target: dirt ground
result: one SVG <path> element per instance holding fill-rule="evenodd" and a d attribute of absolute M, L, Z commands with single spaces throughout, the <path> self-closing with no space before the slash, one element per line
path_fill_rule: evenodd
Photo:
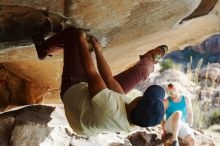
<path fill-rule="evenodd" d="M 215 141 L 216 146 L 219 146 L 220 144 L 220 125 L 214 125 L 205 130 L 206 133 L 212 136 L 214 141 Z"/>

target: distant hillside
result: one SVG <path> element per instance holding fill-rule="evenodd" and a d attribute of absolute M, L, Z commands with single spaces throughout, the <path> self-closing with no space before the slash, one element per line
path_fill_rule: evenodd
<path fill-rule="evenodd" d="M 202 67 L 208 64 L 209 63 L 220 63 L 220 34 L 215 34 L 217 35 L 213 35 L 205 40 L 200 44 L 195 46 L 188 46 L 182 50 L 177 50 L 170 53 L 165 56 L 164 59 L 170 59 L 174 61 L 175 63 L 183 65 L 184 68 L 186 68 L 187 64 L 191 63 L 190 62 L 190 58 L 192 57 L 192 69 L 193 69 L 197 66 L 198 62 L 202 59 Z"/>

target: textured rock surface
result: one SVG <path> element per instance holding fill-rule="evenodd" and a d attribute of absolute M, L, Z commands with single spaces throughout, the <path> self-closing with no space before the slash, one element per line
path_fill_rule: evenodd
<path fill-rule="evenodd" d="M 4 109 L 5 108 L 9 105 L 20 105 L 29 104 L 40 103 L 48 90 L 51 90 L 50 85 L 46 86 L 41 83 L 37 82 L 34 83 L 30 81 L 27 79 L 21 78 L 21 76 L 17 75 L 16 72 L 14 73 L 6 69 L 5 67 L 1 66 L 0 69 L 0 110 Z"/>
<path fill-rule="evenodd" d="M 64 13 L 65 5 L 65 0 L 0 0 L 0 4 L 3 5 L 17 5 L 26 6 L 39 9 L 39 8 L 44 9 L 49 8 L 50 12 L 51 11 L 57 12 Z"/>
<path fill-rule="evenodd" d="M 220 2 L 215 0 L 177 0 L 137 0 L 117 1 L 95 0 L 97 1 L 83 0 L 79 1 L 73 0 L 0 0 L 0 64 L 13 75 L 5 75 L 0 69 L 0 106 L 8 105 L 3 103 L 9 103 L 13 101 L 20 104 L 37 103 L 43 99 L 45 90 L 50 90 L 46 94 L 49 103 L 60 102 L 60 100 L 55 101 L 55 97 L 58 99 L 59 93 L 60 79 L 62 68 L 62 51 L 50 58 L 48 58 L 44 61 L 38 61 L 35 49 L 32 40 L 32 28 L 36 26 L 39 30 L 43 30 L 46 35 L 51 33 L 51 29 L 55 26 L 59 26 L 64 14 L 74 26 L 90 29 L 89 33 L 94 35 L 104 43 L 108 47 L 104 49 L 104 54 L 114 74 L 123 70 L 138 60 L 138 56 L 153 48 L 158 45 L 167 44 L 171 50 L 181 49 L 186 46 L 198 44 L 208 36 L 220 31 Z M 54 145 L 54 141 L 60 144 L 60 140 L 53 137 L 64 136 L 62 140 L 66 143 L 73 145 L 97 145 L 102 144 L 103 139 L 115 145 L 126 145 L 124 141 L 125 136 L 120 136 L 116 134 L 110 135 L 101 135 L 97 138 L 81 138 L 69 132 L 68 128 L 55 128 L 47 127 L 45 123 L 36 123 L 36 121 L 24 124 L 17 124 L 16 121 L 26 123 L 21 120 L 15 120 L 18 116 L 14 112 L 3 118 L 0 122 L 8 123 L 7 127 L 0 127 L 6 134 L 0 136 L 2 145 L 23 145 L 25 141 L 30 145 L 34 145 L 41 142 L 45 145 Z M 17 140 L 21 133 L 19 131 L 24 131 L 22 138 L 33 136 L 41 131 L 44 138 L 38 136 L 32 141 Z M 53 27 L 48 22 L 44 17 L 48 15 L 53 21 Z M 14 89 L 11 93 L 5 83 L 5 80 Z M 5 5 L 13 5 L 18 8 L 4 9 Z M 181 20 L 189 15 L 190 20 L 179 23 Z M 108 136 L 112 136 L 118 142 L 112 141 L 108 141 Z M 31 129 L 32 126 L 34 133 L 25 130 Z M 18 6 L 28 6 L 29 8 L 20 7 Z M 195 19 L 191 19 L 198 16 L 202 16 Z M 2 41 L 9 41 L 13 41 L 3 43 Z M 11 97 L 9 93 L 14 96 Z M 139 138 L 145 140 L 145 138 Z"/>
<path fill-rule="evenodd" d="M 2 1 L 1 4 L 16 4 L 28 6 L 35 8 L 38 8 L 42 6 L 51 8 L 48 11 L 55 12 L 59 12 L 70 18 L 73 24 L 85 28 L 91 29 L 91 33 L 99 37 L 104 40 L 106 39 L 108 43 L 108 48 L 104 50 L 106 58 L 114 72 L 112 73 L 117 73 L 136 61 L 137 59 L 137 55 L 144 53 L 148 50 L 162 43 L 166 44 L 172 49 L 176 49 L 185 44 L 186 43 L 194 43 L 200 41 L 205 36 L 214 33 L 219 30 L 219 1 L 215 6 L 213 10 L 206 16 L 178 25 L 177 24 L 183 17 L 193 12 L 198 6 L 200 2 L 199 0 L 192 1 L 188 0 L 180 1 L 144 1 L 146 0 L 131 1 L 109 2 L 101 0 L 97 1 L 73 1 L 69 0 L 61 1 L 63 0 L 55 1 L 24 1 L 8 0 L 6 1 Z M 0 52 L 0 62 L 11 61 L 16 62 L 19 60 L 37 60 L 34 46 L 22 46 L 16 47 L 16 43 L 13 42 L 14 47 L 10 47 L 7 49 Z M 52 61 L 62 58 L 62 55 L 48 59 Z M 57 66 L 48 66 L 49 71 Z M 133 53 L 125 54 L 126 51 L 134 52 Z M 32 62 L 33 64 L 37 64 L 39 62 Z M 30 72 L 30 70 L 26 70 L 26 72 Z M 207 28 L 206 26 L 213 26 Z M 34 73 L 31 74 L 35 77 Z M 161 21 L 162 23 L 157 23 Z"/>
<path fill-rule="evenodd" d="M 103 133 L 96 136 L 90 137 L 85 137 L 76 135 L 71 129 L 68 124 L 63 111 L 63 106 L 59 105 L 32 105 L 15 110 L 0 114 L 0 144 L 6 146 L 22 146 L 31 145 L 54 146 L 67 146 L 71 145 L 82 146 L 127 146 L 131 145 L 138 146 L 160 146 L 164 144 L 160 137 L 161 132 L 161 128 L 159 127 L 143 129 L 139 131 L 128 134 L 124 133 Z M 198 141 L 199 145 L 204 146 L 212 146 L 212 138 L 198 131 L 195 131 L 195 135 Z M 168 136 L 164 142 L 165 146 L 170 146 L 169 141 L 170 136 Z M 180 146 L 185 146 L 187 145 L 184 141 L 180 141 Z"/>
<path fill-rule="evenodd" d="M 198 7 L 188 16 L 182 19 L 182 21 L 184 21 L 197 17 L 202 16 L 207 14 L 213 9 L 215 5 L 218 1 L 219 0 L 201 0 L 201 1 Z"/>
<path fill-rule="evenodd" d="M 217 87 L 215 88 L 219 90 L 220 88 L 220 64 L 218 63 L 213 63 L 211 64 L 210 64 L 207 66 L 203 68 L 198 72 L 198 76 L 200 81 L 206 81 L 206 85 L 210 87 L 213 86 Z M 204 86 L 204 83 L 203 84 Z"/>
<path fill-rule="evenodd" d="M 47 1 L 24 1 L 9 0 L 5 1 L 1 1 L 1 4 L 8 4 L 29 6 L 33 8 L 48 7 L 50 12 L 58 12 L 69 17 L 71 22 L 75 25 L 85 28 L 91 29 L 91 33 L 97 36 L 107 43 L 107 47 L 104 51 L 104 54 L 114 74 L 118 73 L 137 61 L 139 55 L 156 46 L 162 44 L 167 44 L 171 50 L 180 49 L 187 44 L 197 44 L 207 36 L 220 30 L 219 13 L 220 15 L 220 2 L 218 2 L 208 15 L 179 24 L 178 23 L 182 18 L 192 13 L 198 6 L 200 2 L 199 0 L 191 1 L 192 0 L 176 1 L 144 1 L 146 0 L 131 1 L 109 2 L 101 0 L 97 1 L 73 1 L 69 0 Z M 0 63 L 4 65 L 6 68 L 20 77 L 31 82 L 31 83 L 43 86 L 48 86 L 53 89 L 59 89 L 60 83 L 60 79 L 62 68 L 62 51 L 50 58 L 47 58 L 46 61 L 38 61 L 35 49 L 30 40 L 29 41 L 29 45 L 21 46 L 19 41 L 0 43 Z M 21 35 L 25 25 L 29 30 L 30 24 L 28 23 L 22 23 L 22 30 L 15 23 L 16 29 Z M 3 21 L 6 14 L 13 14 L 12 8 L 9 12 L 3 13 L 0 20 Z M 19 16 L 16 12 L 16 20 L 11 19 L 9 18 L 10 21 L 15 22 L 18 20 Z M 33 18 L 40 15 L 34 15 Z M 30 25 L 35 24 L 34 21 Z M 40 9 L 40 12 L 45 10 Z M 36 14 L 32 12 L 31 15 Z M 31 16 L 27 18 L 32 18 Z"/>

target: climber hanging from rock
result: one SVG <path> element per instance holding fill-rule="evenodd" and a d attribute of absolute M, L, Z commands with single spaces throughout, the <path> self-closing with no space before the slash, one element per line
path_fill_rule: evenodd
<path fill-rule="evenodd" d="M 165 95 L 165 92 L 163 88 L 157 85 L 153 85 L 146 89 L 143 96 L 135 98 L 131 103 L 126 102 L 126 94 L 140 82 L 146 79 L 153 70 L 154 66 L 158 59 L 164 56 L 167 51 L 167 45 L 162 45 L 157 47 L 140 56 L 140 60 L 132 67 L 114 76 L 113 75 L 102 53 L 102 47 L 96 38 L 90 36 L 92 45 L 96 56 L 98 71 L 96 69 L 89 51 L 89 45 L 87 40 L 87 36 L 82 30 L 70 27 L 63 31 L 54 35 L 46 40 L 42 40 L 37 43 L 36 47 L 39 59 L 43 59 L 52 52 L 56 51 L 59 47 L 64 48 L 64 62 L 61 87 L 61 98 L 63 102 L 67 119 L 71 127 L 77 134 L 84 135 L 95 135 L 102 132 L 118 132 L 123 131 L 130 132 L 132 125 L 137 125 L 143 127 L 155 126 L 160 123 L 163 118 L 164 114 L 163 100 Z"/>

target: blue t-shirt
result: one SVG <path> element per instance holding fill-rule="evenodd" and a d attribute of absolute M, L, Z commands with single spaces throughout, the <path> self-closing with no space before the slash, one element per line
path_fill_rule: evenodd
<path fill-rule="evenodd" d="M 168 119 L 173 113 L 177 111 L 181 111 L 182 112 L 182 116 L 181 120 L 184 122 L 186 122 L 187 116 L 187 109 L 184 96 L 181 96 L 181 101 L 179 102 L 173 102 L 171 98 L 169 97 L 168 96 L 169 105 L 166 111 L 166 119 Z"/>

